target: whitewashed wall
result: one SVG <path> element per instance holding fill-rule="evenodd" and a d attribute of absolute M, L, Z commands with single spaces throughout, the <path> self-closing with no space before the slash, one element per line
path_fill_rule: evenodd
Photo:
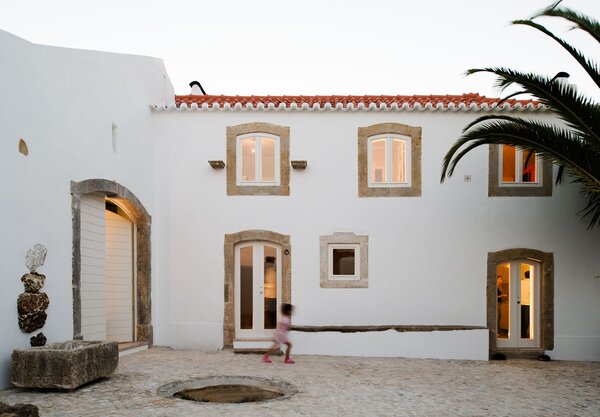
<path fill-rule="evenodd" d="M 154 113 L 154 125 L 157 204 L 154 221 L 156 270 L 154 317 L 156 343 L 215 350 L 222 346 L 223 299 L 223 235 L 249 229 L 266 229 L 292 236 L 292 299 L 297 308 L 293 321 L 300 325 L 370 325 L 385 324 L 486 326 L 486 268 L 488 252 L 521 247 L 541 250 L 555 254 L 555 351 L 549 353 L 556 359 L 600 359 L 600 284 L 599 231 L 586 232 L 587 223 L 579 221 L 576 212 L 584 206 L 576 186 L 567 183 L 555 188 L 552 198 L 488 198 L 487 149 L 478 149 L 461 162 L 452 180 L 440 185 L 441 159 L 463 127 L 481 113 L 447 112 L 296 112 L 238 111 Z M 290 196 L 226 196 L 226 171 L 210 169 L 207 160 L 226 160 L 225 126 L 251 122 L 267 122 L 290 126 L 290 160 L 308 160 L 306 171 L 291 171 Z M 397 122 L 422 127 L 422 197 L 362 198 L 357 197 L 357 127 L 386 122 Z M 348 231 L 369 236 L 369 289 L 324 289 L 319 287 L 319 236 Z M 453 352 L 468 352 L 471 358 L 487 357 L 487 338 L 465 332 L 462 338 L 450 333 L 402 335 L 364 350 L 365 354 L 414 356 L 457 357 Z M 333 353 L 332 340 L 340 346 L 351 344 L 366 346 L 362 336 L 330 335 L 319 336 L 297 334 L 296 352 Z M 422 349 L 429 343 L 454 345 L 448 350 Z M 472 182 L 463 182 L 466 174 L 471 175 Z M 474 339 L 481 341 L 474 350 Z"/>
<path fill-rule="evenodd" d="M 44 290 L 50 298 L 47 325 L 41 330 L 48 338 L 48 343 L 69 339 L 73 337 L 72 274 L 72 231 L 70 182 L 94 178 L 115 180 L 130 189 L 152 214 L 154 196 L 152 178 L 153 158 L 150 103 L 172 100 L 173 90 L 160 59 L 85 51 L 35 45 L 0 30 L 0 205 L 1 209 L 0 224 L 0 284 L 0 388 L 7 386 L 11 350 L 29 346 L 29 334 L 24 334 L 18 329 L 16 301 L 23 288 L 20 277 L 27 272 L 24 261 L 26 251 L 38 242 L 48 246 L 46 264 L 38 270 L 47 276 Z M 25 139 L 29 148 L 29 157 L 18 153 L 19 138 Z M 118 154 L 113 153 L 112 124 L 117 124 Z"/>

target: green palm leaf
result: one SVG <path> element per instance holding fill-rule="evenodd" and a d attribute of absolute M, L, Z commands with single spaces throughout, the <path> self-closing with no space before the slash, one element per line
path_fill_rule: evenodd
<path fill-rule="evenodd" d="M 600 104 L 567 83 L 555 82 L 555 77 L 523 72 L 508 68 L 480 68 L 467 71 L 468 75 L 482 72 L 496 74 L 496 86 L 502 91 L 516 85 L 519 90 L 506 96 L 500 103 L 524 93 L 533 96 L 557 117 L 556 124 L 516 116 L 493 113 L 478 118 L 465 127 L 461 136 L 446 153 L 442 165 L 441 182 L 452 176 L 459 161 L 475 148 L 485 145 L 506 145 L 515 146 L 529 152 L 534 152 L 542 158 L 558 165 L 557 184 L 565 172 L 570 176 L 572 181 L 579 184 L 588 202 L 580 213 L 589 220 L 589 229 L 600 224 Z M 600 25 L 596 20 L 569 9 L 557 8 L 559 1 L 530 20 L 515 20 L 513 23 L 531 27 L 543 33 L 558 43 L 574 57 L 599 88 L 600 74 L 597 63 L 587 57 L 580 51 L 532 19 L 540 16 L 558 17 L 568 21 L 589 34 L 600 44 Z"/>

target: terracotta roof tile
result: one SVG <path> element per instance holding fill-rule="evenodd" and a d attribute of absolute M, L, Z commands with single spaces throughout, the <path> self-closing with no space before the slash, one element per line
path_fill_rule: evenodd
<path fill-rule="evenodd" d="M 204 109 L 223 108 L 281 108 L 288 109 L 317 108 L 323 110 L 332 109 L 350 109 L 365 108 L 388 109 L 392 108 L 415 109 L 461 109 L 466 110 L 496 107 L 501 99 L 495 98 L 490 98 L 474 93 L 459 95 L 423 95 L 401 96 L 373 95 L 357 96 L 353 95 L 345 96 L 334 95 L 324 96 L 241 96 L 207 95 L 175 95 L 175 103 L 178 108 L 197 106 Z M 523 100 L 509 99 L 500 107 L 509 109 L 520 108 L 536 109 L 544 107 L 540 103 L 533 100 Z"/>

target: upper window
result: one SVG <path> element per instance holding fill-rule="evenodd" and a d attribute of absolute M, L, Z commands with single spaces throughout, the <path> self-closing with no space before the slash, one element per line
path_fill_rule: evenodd
<path fill-rule="evenodd" d="M 358 128 L 358 174 L 359 196 L 363 197 L 386 196 L 421 196 L 421 128 L 395 123 L 382 123 Z"/>
<path fill-rule="evenodd" d="M 251 123 L 227 127 L 227 195 L 289 195 L 289 127 L 280 126 L 268 123 Z"/>
<path fill-rule="evenodd" d="M 539 156 L 532 152 L 525 151 L 521 148 L 505 145 L 490 145 L 488 196 L 552 196 L 552 162 L 542 160 Z"/>
<path fill-rule="evenodd" d="M 252 133 L 238 136 L 236 152 L 237 154 L 237 165 L 236 169 L 237 177 L 237 185 L 278 185 L 280 181 L 279 164 L 280 166 L 279 137 L 273 135 L 262 133 Z"/>
<path fill-rule="evenodd" d="M 369 187 L 410 186 L 410 138 L 398 135 L 377 135 L 368 138 Z"/>
<path fill-rule="evenodd" d="M 499 167 L 500 171 L 500 185 L 518 185 L 522 184 L 534 186 L 541 185 L 540 177 L 541 177 L 539 168 L 541 161 L 535 153 L 526 151 L 513 146 L 501 145 L 502 150 L 500 155 L 501 161 Z"/>

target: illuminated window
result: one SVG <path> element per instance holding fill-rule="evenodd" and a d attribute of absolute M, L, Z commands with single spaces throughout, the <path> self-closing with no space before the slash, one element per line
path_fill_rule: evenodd
<path fill-rule="evenodd" d="M 519 184 L 526 184 L 530 185 L 539 184 L 539 167 L 540 163 L 539 159 L 535 153 L 523 150 L 516 147 L 506 145 L 502 145 L 500 156 L 501 160 L 500 165 L 500 185 L 508 184 L 512 185 Z"/>
<path fill-rule="evenodd" d="M 267 195 L 290 196 L 290 164 L 289 160 L 290 134 L 290 128 L 269 123 L 258 122 L 227 126 L 226 153 L 227 195 Z"/>
<path fill-rule="evenodd" d="M 237 139 L 237 185 L 279 185 L 279 137 L 263 133 L 253 133 L 239 136 Z"/>
<path fill-rule="evenodd" d="M 541 197 L 552 196 L 552 162 L 543 159 L 534 153 L 529 152 L 517 147 L 501 145 L 489 145 L 488 197 Z"/>
<path fill-rule="evenodd" d="M 393 122 L 376 124 L 358 128 L 358 197 L 421 197 L 421 156 L 422 128 Z"/>
<path fill-rule="evenodd" d="M 410 138 L 398 135 L 378 135 L 369 138 L 368 145 L 368 159 L 369 187 L 374 187 L 383 186 L 387 187 L 394 186 L 410 186 Z"/>

